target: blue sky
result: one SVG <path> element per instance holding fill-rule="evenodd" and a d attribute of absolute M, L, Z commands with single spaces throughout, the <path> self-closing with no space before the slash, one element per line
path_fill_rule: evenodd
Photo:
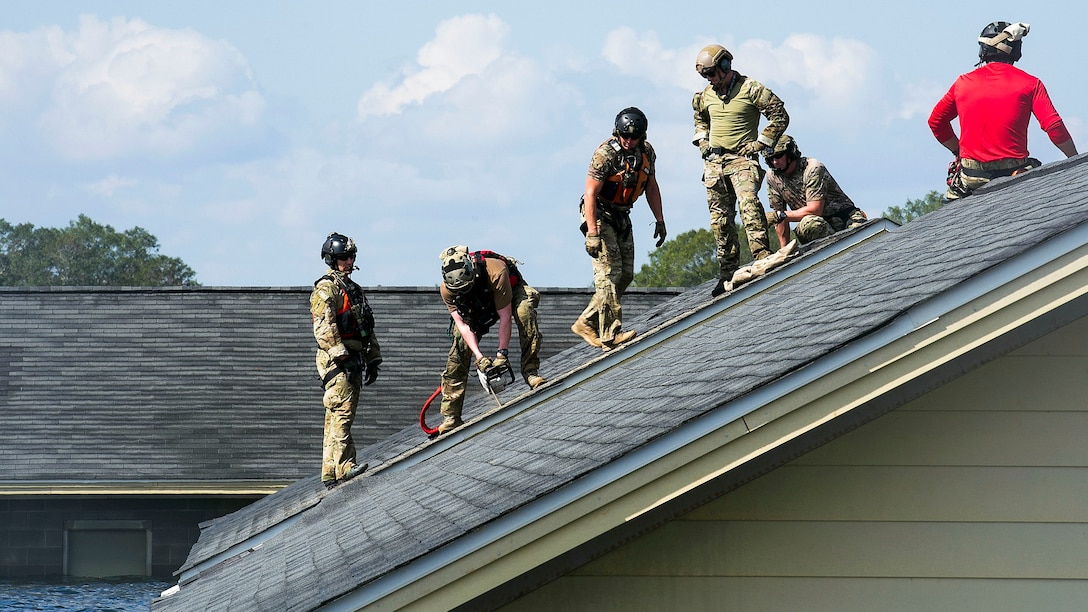
<path fill-rule="evenodd" d="M 450 243 L 497 250 L 520 259 L 528 282 L 540 287 L 590 286 L 593 277 L 579 231 L 577 206 L 590 156 L 622 108 L 636 105 L 648 114 L 669 236 L 708 225 L 699 154 L 692 145 L 691 96 L 706 83 L 694 71 L 694 55 L 706 44 L 717 42 L 733 51 L 735 69 L 766 84 L 784 100 L 792 120 L 788 130 L 805 154 L 822 159 L 853 200 L 871 216 L 942 187 L 949 156 L 925 126 L 929 111 L 958 75 L 974 68 L 979 30 L 993 19 L 1031 23 L 1019 66 L 1043 80 L 1081 151 L 1088 148 L 1082 37 L 1088 11 L 1081 2 L 912 2 L 909 9 L 859 2 L 670 3 L 350 2 L 189 2 L 8 3 L 0 37 L 0 218 L 41 227 L 64 227 L 81 213 L 120 230 L 141 226 L 160 239 L 162 253 L 183 259 L 207 286 L 303 286 L 321 274 L 320 244 L 331 230 L 353 235 L 361 248 L 356 279 L 365 286 L 434 286 L 438 281 L 438 252 Z M 652 248 L 653 217 L 641 200 L 633 215 L 639 266 Z M 1033 120 L 1028 142 L 1033 155 L 1048 163 L 1062 157 Z"/>

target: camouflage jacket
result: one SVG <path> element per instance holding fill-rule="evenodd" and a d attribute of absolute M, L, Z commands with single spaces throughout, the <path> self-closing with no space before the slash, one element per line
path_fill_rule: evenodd
<path fill-rule="evenodd" d="M 782 100 L 768 88 L 757 81 L 735 72 L 728 91 L 722 96 L 709 85 L 702 91 L 694 94 L 693 103 L 695 131 L 692 142 L 703 151 L 710 147 L 719 147 L 733 153 L 746 143 L 757 140 L 768 146 L 773 146 L 789 125 L 789 117 Z M 758 129 L 760 114 L 767 118 L 768 123 L 761 133 Z"/>
<path fill-rule="evenodd" d="M 790 175 L 774 170 L 767 173 L 766 181 L 769 207 L 775 210 L 796 210 L 802 208 L 810 201 L 824 200 L 823 216 L 827 217 L 856 208 L 854 203 L 843 191 L 830 173 L 822 163 L 812 157 L 801 157 L 797 162 L 797 169 Z"/>
<path fill-rule="evenodd" d="M 318 345 L 319 361 L 337 361 L 352 353 L 360 354 L 363 362 L 367 364 L 381 363 L 380 346 L 374 334 L 373 318 L 362 288 L 346 275 L 329 269 L 323 278 L 316 281 L 310 299 L 310 305 L 314 335 Z M 323 352 L 326 359 L 321 359 Z"/>

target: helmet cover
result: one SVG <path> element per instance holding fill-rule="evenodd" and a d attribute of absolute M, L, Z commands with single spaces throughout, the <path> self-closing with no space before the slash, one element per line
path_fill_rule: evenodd
<path fill-rule="evenodd" d="M 784 133 L 778 140 L 775 145 L 764 153 L 765 159 L 769 162 L 772 158 L 781 153 L 786 153 L 789 158 L 794 159 L 800 159 L 801 153 L 793 137 Z"/>
<path fill-rule="evenodd" d="M 457 294 L 464 293 L 470 289 L 475 278 L 475 271 L 473 261 L 467 246 L 457 245 L 444 249 L 440 254 L 443 283 L 450 292 Z"/>

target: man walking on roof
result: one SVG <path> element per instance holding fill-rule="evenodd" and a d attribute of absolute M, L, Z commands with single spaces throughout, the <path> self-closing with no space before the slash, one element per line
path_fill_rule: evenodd
<path fill-rule="evenodd" d="M 321 248 L 322 259 L 330 268 L 315 282 L 310 301 L 314 335 L 318 345 L 316 364 L 324 391 L 325 418 L 321 478 L 327 490 L 362 473 L 368 465 L 356 463 L 356 450 L 351 432 L 357 409 L 361 386 L 375 383 L 382 360 L 379 344 L 374 335 L 374 317 L 362 288 L 349 277 L 356 268 L 357 247 L 353 239 L 338 233 L 330 233 Z"/>
<path fill-rule="evenodd" d="M 1021 58 L 1022 38 L 1029 33 L 1029 24 L 998 21 L 986 25 L 979 37 L 979 62 L 974 70 L 960 76 L 932 110 L 928 123 L 936 139 L 957 157 L 949 168 L 947 200 L 965 197 L 994 178 L 1013 175 L 1041 165 L 1039 160 L 1028 157 L 1027 130 L 1032 113 L 1057 148 L 1068 157 L 1076 155 L 1077 149 L 1067 128 L 1053 105 L 1045 87 L 1039 79 L 1012 65 Z M 953 131 L 951 121 L 959 116 L 960 137 Z"/>
<path fill-rule="evenodd" d="M 439 292 L 451 316 L 453 324 L 453 341 L 442 377 L 442 395 L 441 412 L 444 420 L 437 430 L 440 435 L 462 425 L 462 411 L 470 362 L 481 372 L 510 370 L 508 356 L 513 321 L 518 327 L 522 375 L 530 388 L 535 389 L 547 381 L 539 375 L 539 355 L 542 339 L 537 323 L 537 307 L 540 297 L 538 291 L 527 284 L 518 269 L 516 260 L 490 251 L 470 252 L 465 245 L 447 247 L 440 254 L 443 281 Z M 498 349 L 494 359 L 484 356 L 479 345 L 481 337 L 498 322 Z"/>
<path fill-rule="evenodd" d="M 768 201 L 768 224 L 774 227 L 781 245 L 786 246 L 790 240 L 790 223 L 797 223 L 795 233 L 799 244 L 805 244 L 831 235 L 836 232 L 862 225 L 868 220 L 865 213 L 856 207 L 824 165 L 817 159 L 803 156 L 794 139 L 788 135 L 783 135 L 773 148 L 764 153 L 769 170 L 767 177 Z"/>
<path fill-rule="evenodd" d="M 655 221 L 656 247 L 660 247 L 666 239 L 667 231 L 663 217 L 661 195 L 655 171 L 656 153 L 646 138 L 648 123 L 646 115 L 638 108 L 630 107 L 623 110 L 616 116 L 612 136 L 598 146 L 591 159 L 581 203 L 586 251 L 593 260 L 595 292 L 589 304 L 570 328 L 592 346 L 608 350 L 634 338 L 636 331 L 622 329 L 622 315 L 621 298 L 634 278 L 634 243 L 630 213 L 634 203 L 644 192 Z"/>
<path fill-rule="evenodd" d="M 733 70 L 731 66 L 733 55 L 721 45 L 713 44 L 702 48 L 697 57 L 695 68 L 709 82 L 705 89 L 695 94 L 693 101 L 695 132 L 692 142 L 698 147 L 704 160 L 703 182 L 706 187 L 711 229 L 716 239 L 720 271 L 718 284 L 711 294 L 720 296 L 740 264 L 739 238 L 734 218 L 739 210 L 754 260 L 770 256 L 765 215 L 757 194 L 765 174 L 758 161 L 758 154 L 774 145 L 787 128 L 789 120 L 783 101 L 764 85 Z M 761 132 L 758 128 L 761 113 L 769 122 Z"/>

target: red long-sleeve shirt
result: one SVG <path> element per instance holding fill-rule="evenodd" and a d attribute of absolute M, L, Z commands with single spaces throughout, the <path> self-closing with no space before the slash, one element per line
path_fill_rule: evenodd
<path fill-rule="evenodd" d="M 944 143 L 956 136 L 950 122 L 958 116 L 960 125 L 959 156 L 985 162 L 1003 159 L 1019 159 L 1028 157 L 1027 130 L 1031 114 L 1035 115 L 1041 127 L 1055 145 L 1071 141 L 1071 136 L 1053 105 L 1043 83 L 1037 78 L 1010 64 L 998 62 L 990 62 L 958 78 L 933 109 L 928 121 L 931 130 L 938 141 Z"/>

